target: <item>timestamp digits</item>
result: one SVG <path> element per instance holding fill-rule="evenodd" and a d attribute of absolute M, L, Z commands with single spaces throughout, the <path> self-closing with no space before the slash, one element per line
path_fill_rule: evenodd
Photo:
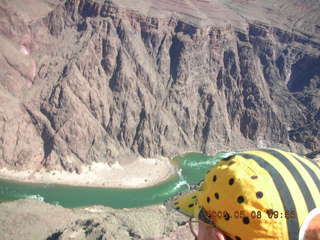
<path fill-rule="evenodd" d="M 287 218 L 285 219 L 295 218 L 297 217 L 296 212 L 297 211 L 291 210 L 293 211 L 286 210 L 283 212 L 284 211 L 279 211 L 270 209 L 266 211 L 268 218 L 278 219 L 279 218 Z"/>
<path fill-rule="evenodd" d="M 270 210 L 261 211 L 259 210 L 255 211 L 247 212 L 243 210 L 236 210 L 231 212 L 226 210 L 212 211 L 207 215 L 210 217 L 219 218 L 223 218 L 229 220 L 230 218 L 239 219 L 246 217 L 248 217 L 252 219 L 261 219 L 262 217 L 272 219 L 282 219 L 286 218 L 287 219 L 292 218 L 296 218 L 296 212 L 287 210 L 285 211 L 280 211 L 274 210 L 268 209 Z"/>
<path fill-rule="evenodd" d="M 260 219 L 262 216 L 262 212 L 260 211 L 251 211 L 251 213 L 247 213 L 243 210 L 236 210 L 231 212 L 229 211 L 223 210 L 225 211 L 211 211 L 209 214 L 210 217 L 221 218 L 229 219 L 231 218 L 240 219 L 246 217 L 255 218 Z"/>

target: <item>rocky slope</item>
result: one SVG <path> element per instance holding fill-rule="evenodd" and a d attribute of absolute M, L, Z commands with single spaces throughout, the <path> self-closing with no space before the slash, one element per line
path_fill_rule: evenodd
<path fill-rule="evenodd" d="M 1 213 L 0 218 L 1 225 L 0 230 L 1 239 L 6 240 L 14 240 L 18 239 L 31 240 L 69 240 L 73 239 L 82 240 L 104 240 L 119 239 L 123 240 L 136 239 L 159 239 L 164 239 L 178 231 L 179 239 L 194 239 L 187 227 L 186 223 L 187 219 L 174 211 L 168 211 L 162 206 L 154 206 L 138 209 L 115 210 L 107 207 L 95 206 L 79 209 L 65 209 L 59 206 L 55 206 L 35 200 L 19 200 L 13 202 L 0 204 Z"/>
<path fill-rule="evenodd" d="M 0 166 L 16 168 L 49 168 L 80 172 L 82 165 L 94 162 L 111 162 L 134 155 L 150 157 L 159 155 L 170 156 L 187 151 L 199 151 L 209 153 L 231 149 L 258 146 L 280 146 L 298 151 L 314 150 L 320 147 L 320 26 L 319 1 L 222 1 L 215 0 L 207 1 L 183 0 L 169 1 L 119 1 L 67 0 L 56 1 L 46 0 L 9 1 L 0 0 Z"/>

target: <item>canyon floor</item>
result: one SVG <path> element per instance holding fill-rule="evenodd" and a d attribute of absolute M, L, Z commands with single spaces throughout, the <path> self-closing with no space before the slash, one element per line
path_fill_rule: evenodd
<path fill-rule="evenodd" d="M 100 206 L 93 206 L 77 209 L 67 209 L 35 200 L 20 200 L 12 202 L 0 204 L 0 221 L 1 225 L 0 230 L 0 235 L 2 240 L 15 240 L 19 239 L 30 240 L 75 240 L 118 239 L 125 240 L 134 239 L 165 240 L 170 239 L 184 240 L 194 239 L 187 226 L 187 218 L 176 212 L 166 208 L 162 205 L 157 205 L 143 208 L 116 210 L 111 208 Z M 172 235 L 177 231 L 176 235 Z"/>

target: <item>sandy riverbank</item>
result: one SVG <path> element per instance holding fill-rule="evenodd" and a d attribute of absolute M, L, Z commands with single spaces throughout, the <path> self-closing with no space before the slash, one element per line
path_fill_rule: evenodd
<path fill-rule="evenodd" d="M 94 163 L 89 166 L 84 166 L 81 174 L 72 173 L 64 171 L 51 171 L 41 170 L 36 172 L 31 170 L 23 171 L 18 171 L 6 169 L 7 168 L 0 169 L 0 178 L 17 181 L 36 183 L 61 184 L 77 186 L 105 187 L 108 188 L 141 188 L 155 185 L 167 179 L 176 173 L 176 169 L 167 158 L 157 158 L 159 159 L 151 158 L 146 159 L 144 158 L 140 158 L 130 163 L 122 166 L 117 162 L 111 166 L 110 166 L 105 163 Z"/>

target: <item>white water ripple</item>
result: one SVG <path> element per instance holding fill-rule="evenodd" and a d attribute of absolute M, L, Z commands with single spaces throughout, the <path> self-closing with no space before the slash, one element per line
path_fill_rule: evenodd
<path fill-rule="evenodd" d="M 173 190 L 177 190 L 178 189 L 184 185 L 187 185 L 188 189 L 189 190 L 190 190 L 190 186 L 189 184 L 184 177 L 182 173 L 182 169 L 180 168 L 178 171 L 179 180 Z"/>
<path fill-rule="evenodd" d="M 24 198 L 27 199 L 32 199 L 40 201 L 44 202 L 42 201 L 44 201 L 44 197 L 40 196 L 42 195 L 36 194 L 34 195 L 25 195 Z"/>

